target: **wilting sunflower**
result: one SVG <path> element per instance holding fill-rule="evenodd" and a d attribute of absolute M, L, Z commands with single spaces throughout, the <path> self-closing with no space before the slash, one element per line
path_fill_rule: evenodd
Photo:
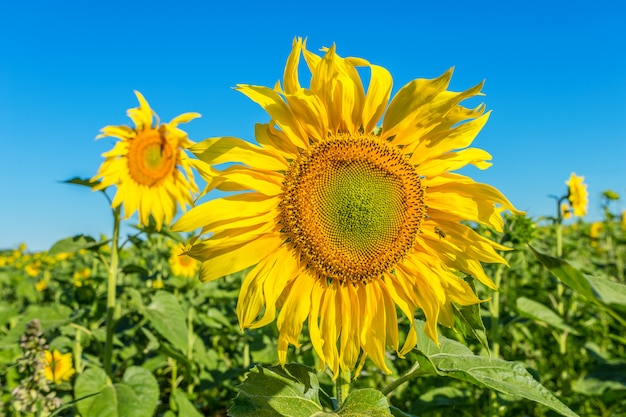
<path fill-rule="evenodd" d="M 573 172 L 566 183 L 568 187 L 568 199 L 571 205 L 571 207 L 575 216 L 582 217 L 587 214 L 588 198 L 587 185 L 583 183 L 584 181 L 584 177 L 579 177 Z"/>
<path fill-rule="evenodd" d="M 484 104 L 472 109 L 459 105 L 464 99 L 480 95 L 482 83 L 464 92 L 447 91 L 452 69 L 435 79 L 417 79 L 404 86 L 389 103 L 392 81 L 389 71 L 360 58 L 341 58 L 333 45 L 321 56 L 311 53 L 298 38 L 287 61 L 283 83 L 271 88 L 240 84 L 236 88 L 264 108 L 272 121 L 255 126 L 259 146 L 231 137 L 209 138 L 191 149 L 197 157 L 211 164 L 236 163 L 216 173 L 208 187 L 236 193 L 198 205 L 180 218 L 173 229 L 189 231 L 200 227 L 210 237 L 195 241 L 188 254 L 203 261 L 200 278 L 209 281 L 254 265 L 243 281 L 237 308 L 241 328 L 256 328 L 271 323 L 277 316 L 279 361 L 284 365 L 289 344 L 296 345 L 306 319 L 314 351 L 333 372 L 361 367 L 367 355 L 385 372 L 390 372 L 383 357 L 387 345 L 403 356 L 416 345 L 417 336 L 412 322 L 416 308 L 424 310 L 427 335 L 437 342 L 437 323 L 452 327 L 454 320 L 452 303 L 469 305 L 481 302 L 458 273 L 470 274 L 490 288 L 496 287 L 484 272 L 481 262 L 506 263 L 494 250 L 506 248 L 481 236 L 461 222 L 465 220 L 503 229 L 502 210 L 507 209 L 519 213 L 497 189 L 452 172 L 469 164 L 485 169 L 491 156 L 483 150 L 468 147 L 488 119 Z M 412 324 L 403 346 L 399 348 L 397 305 Z M 301 53 L 312 74 L 309 88 L 302 87 L 298 78 Z M 366 92 L 356 67 L 367 67 L 371 74 Z"/>
<path fill-rule="evenodd" d="M 185 254 L 185 244 L 179 243 L 173 247 L 169 258 L 169 262 L 173 275 L 181 277 L 190 278 L 196 277 L 200 266 L 200 262 L 193 258 Z"/>
<path fill-rule="evenodd" d="M 134 91 L 141 106 L 126 111 L 136 127 L 123 126 L 105 126 L 97 138 L 112 137 L 120 139 L 112 150 L 103 154 L 105 159 L 93 181 L 102 180 L 92 189 L 101 190 L 113 185 L 118 188 L 112 203 L 114 208 L 124 203 L 124 219 L 139 211 L 139 225 L 148 225 L 150 214 L 155 219 L 157 229 L 161 228 L 163 223 L 170 224 L 179 204 L 183 210 L 192 203 L 192 194 L 199 192 L 194 180 L 192 169 L 194 162 L 184 151 L 193 144 L 186 133 L 178 128 L 178 124 L 188 122 L 200 116 L 196 113 L 186 113 L 178 116 L 168 123 L 161 123 L 145 99 L 139 92 Z"/>
<path fill-rule="evenodd" d="M 45 359 L 44 374 L 46 379 L 55 383 L 58 384 L 63 381 L 68 381 L 75 372 L 75 371 L 72 365 L 72 354 L 70 353 L 61 354 L 57 349 L 52 352 L 46 350 L 44 351 Z"/>

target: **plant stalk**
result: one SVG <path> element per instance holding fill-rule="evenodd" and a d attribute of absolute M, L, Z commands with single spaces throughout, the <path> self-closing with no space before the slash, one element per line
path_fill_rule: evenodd
<path fill-rule="evenodd" d="M 116 290 L 119 255 L 118 253 L 121 205 L 114 209 L 113 213 L 114 217 L 113 232 L 111 243 L 111 259 L 109 265 L 107 288 L 106 333 L 104 359 L 104 369 L 107 375 L 112 379 L 112 363 L 113 337 L 115 325 L 114 320 L 114 316 L 116 304 Z"/>
<path fill-rule="evenodd" d="M 337 400 L 338 407 L 341 407 L 343 403 L 349 394 L 350 390 L 351 373 L 349 369 L 341 369 L 338 377 L 335 382 L 336 386 Z"/>

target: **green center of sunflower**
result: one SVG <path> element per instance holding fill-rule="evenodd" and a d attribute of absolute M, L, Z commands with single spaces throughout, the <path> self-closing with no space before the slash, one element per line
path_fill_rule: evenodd
<path fill-rule="evenodd" d="M 127 157 L 128 166 L 130 175 L 137 183 L 148 186 L 160 185 L 175 169 L 175 160 L 172 147 L 157 129 L 149 129 L 138 133 L 138 135 L 130 141 Z"/>
<path fill-rule="evenodd" d="M 395 264 L 400 261 L 411 247 L 425 214 L 424 191 L 418 174 L 402 153 L 374 136 L 342 136 L 316 145 L 311 149 L 302 153 L 285 175 L 281 217 L 283 229 L 309 266 L 321 276 L 342 281 L 366 282 L 392 270 Z"/>

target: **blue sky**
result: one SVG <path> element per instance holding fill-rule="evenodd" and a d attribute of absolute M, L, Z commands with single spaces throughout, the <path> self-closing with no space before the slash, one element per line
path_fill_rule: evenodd
<path fill-rule="evenodd" d="M 223 2 L 85 2 L 60 0 L 53 2 L 2 2 L 0 14 L 0 248 L 15 247 L 22 241 L 35 250 L 47 249 L 57 239 L 81 233 L 97 236 L 111 231 L 111 215 L 104 197 L 85 188 L 59 183 L 74 176 L 93 177 L 102 161 L 101 154 L 112 147 L 113 139 L 93 140 L 103 125 L 129 123 L 125 110 L 137 105 L 133 89 L 141 91 L 164 122 L 187 110 L 202 113 L 202 118 L 183 126 L 193 141 L 224 135 L 253 139 L 254 123 L 269 120 L 263 110 L 232 88 L 237 82 L 271 86 L 280 78 L 294 36 L 306 37 L 311 50 L 336 43 L 339 55 L 363 57 L 390 70 L 394 78 L 394 92 L 414 78 L 432 78 L 455 66 L 451 89 L 466 89 L 485 79 L 484 101 L 494 113 L 474 144 L 492 153 L 494 166 L 486 171 L 471 170 L 468 174 L 503 191 L 517 207 L 535 217 L 554 214 L 554 202 L 548 195 L 565 193 L 565 181 L 572 171 L 585 176 L 591 198 L 588 220 L 600 219 L 600 193 L 608 188 L 626 196 L 626 11 L 621 1 L 430 2 L 389 0 L 369 6 L 362 2 L 246 2 L 234 0 Z"/>

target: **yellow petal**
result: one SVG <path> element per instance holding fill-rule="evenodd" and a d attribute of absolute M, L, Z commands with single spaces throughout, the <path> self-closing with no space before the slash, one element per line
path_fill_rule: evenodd
<path fill-rule="evenodd" d="M 238 247 L 214 252 L 210 258 L 202 263 L 200 276 L 202 281 L 210 281 L 242 270 L 257 263 L 278 248 L 282 244 L 281 239 L 273 235 L 263 235 Z"/>
<path fill-rule="evenodd" d="M 354 132 L 360 127 L 365 96 L 363 86 L 359 75 L 355 67 L 335 53 L 335 45 L 332 45 L 312 73 L 310 91 L 320 98 L 327 110 L 329 119 L 329 128 L 332 134 L 338 131 Z"/>
<path fill-rule="evenodd" d="M 257 86 L 238 84 L 236 89 L 247 96 L 262 107 L 277 124 L 293 144 L 304 149 L 309 147 L 306 141 L 307 136 L 288 106 L 283 100 L 278 93 L 269 88 L 261 86 Z"/>
<path fill-rule="evenodd" d="M 265 299 L 265 311 L 263 315 L 260 319 L 249 326 L 251 328 L 256 328 L 264 326 L 268 324 L 274 320 L 276 316 L 277 301 L 284 290 L 291 281 L 296 278 L 301 271 L 301 267 L 293 255 L 293 250 L 286 245 L 282 245 L 273 257 L 275 261 L 272 267 L 266 273 L 271 277 L 266 279 L 263 285 L 263 292 Z"/>
<path fill-rule="evenodd" d="M 492 159 L 491 155 L 487 152 L 481 149 L 473 148 L 469 148 L 456 152 L 451 152 L 429 160 L 419 165 L 417 169 L 420 175 L 427 177 L 433 177 L 445 172 L 457 170 L 469 164 L 471 164 L 482 170 L 489 168 L 492 164 L 487 161 Z"/>
<path fill-rule="evenodd" d="M 284 170 L 288 165 L 284 159 L 276 153 L 268 149 L 264 149 L 238 138 L 230 137 L 217 137 L 207 139 L 192 146 L 189 149 L 194 155 L 203 161 L 212 165 L 230 162 L 236 162 L 241 163 L 253 168 L 268 170 Z"/>
<path fill-rule="evenodd" d="M 300 56 L 302 49 L 302 38 L 295 38 L 293 42 L 292 49 L 285 66 L 284 75 L 284 88 L 286 94 L 292 94 L 301 89 L 298 78 L 298 71 Z"/>
<path fill-rule="evenodd" d="M 364 103 L 362 120 L 364 131 L 367 133 L 372 131 L 382 116 L 388 104 L 393 83 L 391 75 L 385 68 L 375 65 L 370 65 L 371 77 Z"/>
<path fill-rule="evenodd" d="M 299 120 L 300 124 L 310 139 L 316 142 L 326 139 L 328 132 L 328 116 L 324 104 L 320 101 L 319 97 L 306 90 L 302 90 L 285 96 L 291 110 L 295 118 Z"/>
<path fill-rule="evenodd" d="M 414 142 L 414 146 L 409 147 L 404 151 L 411 154 L 410 162 L 416 164 L 421 164 L 429 159 L 443 154 L 451 150 L 461 149 L 470 145 L 486 123 L 490 115 L 490 111 L 473 120 L 459 124 L 450 129 L 434 130 L 430 132 L 418 142 Z"/>
<path fill-rule="evenodd" d="M 214 187 L 223 191 L 235 191 L 252 190 L 267 196 L 276 196 L 282 193 L 282 186 L 283 174 L 276 174 L 271 171 L 267 171 L 253 170 L 246 167 L 238 166 L 234 165 L 226 169 L 220 173 L 219 181 Z"/>
<path fill-rule="evenodd" d="M 223 222 L 227 219 L 247 218 L 257 214 L 265 213 L 278 207 L 279 199 L 255 193 L 244 193 L 233 195 L 203 203 L 193 208 L 182 216 L 172 227 L 172 231 L 191 231 L 215 222 Z"/>
<path fill-rule="evenodd" d="M 353 369 L 360 353 L 360 343 L 359 336 L 361 332 L 360 321 L 362 315 L 357 292 L 352 284 L 346 284 L 339 287 L 339 293 L 341 300 L 341 312 L 340 316 L 341 320 L 340 353 L 340 365 L 341 369 Z"/>
<path fill-rule="evenodd" d="M 311 299 L 310 295 L 315 281 L 309 274 L 300 274 L 293 282 L 292 286 L 289 288 L 287 298 L 278 316 L 277 325 L 279 332 L 279 344 L 278 348 L 279 352 L 284 351 L 283 355 L 286 356 L 286 347 L 289 343 L 299 347 L 298 339 L 302 329 L 303 321 L 308 317 L 310 311 Z"/>
<path fill-rule="evenodd" d="M 426 105 L 439 93 L 445 90 L 449 84 L 452 75 L 453 69 L 451 68 L 439 77 L 434 79 L 416 79 L 403 86 L 394 97 L 389 105 L 383 121 L 383 131 L 381 136 L 386 139 L 395 136 L 399 133 L 408 129 L 414 122 L 415 114 L 420 107 Z"/>

